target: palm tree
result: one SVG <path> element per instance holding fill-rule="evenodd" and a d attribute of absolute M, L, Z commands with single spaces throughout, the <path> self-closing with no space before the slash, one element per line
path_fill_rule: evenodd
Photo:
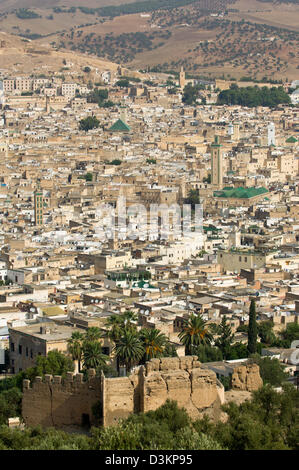
<path fill-rule="evenodd" d="M 100 339 L 102 335 L 100 328 L 96 327 L 92 327 L 88 328 L 85 334 L 85 340 L 93 342 L 96 341 Z"/>
<path fill-rule="evenodd" d="M 97 369 L 97 368 L 105 365 L 108 358 L 107 356 L 102 353 L 102 348 L 100 343 L 95 341 L 86 341 L 84 342 L 83 351 L 83 359 L 85 368 L 88 369 L 92 368 Z"/>
<path fill-rule="evenodd" d="M 129 328 L 135 331 L 136 331 L 136 326 L 135 324 L 138 320 L 137 314 L 130 310 L 126 310 L 121 317 L 122 318 L 123 326 L 125 329 L 129 329 Z"/>
<path fill-rule="evenodd" d="M 125 329 L 121 338 L 116 345 L 114 349 L 117 357 L 120 363 L 125 365 L 127 371 L 130 371 L 133 365 L 139 362 L 142 358 L 144 354 L 144 348 L 138 335 L 133 331 Z"/>
<path fill-rule="evenodd" d="M 121 337 L 122 336 L 123 328 L 123 323 L 122 318 L 120 315 L 114 314 L 110 316 L 109 316 L 106 321 L 106 326 L 110 329 L 105 332 L 105 336 L 107 337 L 115 343 L 117 343 Z"/>
<path fill-rule="evenodd" d="M 140 331 L 140 338 L 142 343 L 145 350 L 144 358 L 146 362 L 152 358 L 156 358 L 161 357 L 164 351 L 166 345 L 168 341 L 166 336 L 157 329 L 151 329 L 145 328 Z"/>
<path fill-rule="evenodd" d="M 107 318 L 106 325 L 109 329 L 105 331 L 104 336 L 111 340 L 113 342 L 114 342 L 115 347 L 116 347 L 120 340 L 123 334 L 124 328 L 123 319 L 121 315 L 114 314 Z M 119 359 L 117 355 L 116 360 L 116 364 L 118 372 L 119 370 Z"/>
<path fill-rule="evenodd" d="M 67 343 L 67 347 L 68 351 L 71 355 L 73 360 L 75 363 L 75 373 L 80 372 L 80 364 L 82 357 L 83 349 L 83 345 L 84 335 L 78 331 L 74 332 L 73 331 L 71 338 L 68 339 Z"/>
<path fill-rule="evenodd" d="M 181 341 L 185 346 L 185 355 L 192 355 L 195 346 L 202 344 L 210 345 L 212 338 L 212 336 L 208 329 L 205 322 L 200 314 L 196 314 L 192 313 L 188 319 L 189 320 L 185 320 L 185 324 L 182 331 L 178 335 Z"/>

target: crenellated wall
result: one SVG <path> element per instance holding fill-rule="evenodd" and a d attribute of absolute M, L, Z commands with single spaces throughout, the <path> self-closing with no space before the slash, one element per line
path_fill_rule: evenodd
<path fill-rule="evenodd" d="M 23 380 L 23 400 L 22 404 L 23 416 L 26 425 L 33 426 L 40 424 L 45 427 L 53 426 L 61 429 L 71 426 L 81 426 L 85 423 L 91 425 L 100 424 L 107 426 L 117 423 L 119 419 L 126 418 L 132 413 L 145 412 L 156 409 L 165 403 L 167 399 L 177 400 L 179 406 L 185 408 L 193 420 L 199 417 L 205 412 L 216 419 L 220 416 L 220 406 L 224 401 L 224 389 L 213 371 L 202 368 L 197 356 L 187 356 L 185 357 L 153 359 L 142 366 L 137 367 L 129 377 L 105 378 L 103 374 L 97 378 L 93 369 L 89 370 L 89 376 L 87 381 L 83 382 L 83 374 L 68 373 L 64 382 L 60 376 L 54 376 L 46 375 L 43 381 L 39 376 L 30 387 L 30 380 Z M 240 386 L 239 382 L 241 377 L 246 376 L 246 380 L 242 380 L 242 389 L 248 385 L 252 390 L 260 385 L 259 374 L 256 368 L 242 366 L 236 375 L 234 382 L 235 387 Z M 92 408 L 95 403 L 99 403 L 101 418 L 100 423 L 93 415 Z"/>
<path fill-rule="evenodd" d="M 88 381 L 83 382 L 83 374 L 77 374 L 75 375 L 71 372 L 67 373 L 67 376 L 63 382 L 61 376 L 56 376 L 46 375 L 43 381 L 41 377 L 36 377 L 31 388 L 29 380 L 23 380 L 22 416 L 27 426 L 41 425 L 44 427 L 52 427 L 63 428 L 71 426 L 82 426 L 84 419 L 84 415 L 89 416 L 90 424 L 96 424 L 92 411 L 92 406 L 97 402 L 102 400 L 102 383 L 103 379 L 95 376 L 95 371 L 90 369 Z"/>

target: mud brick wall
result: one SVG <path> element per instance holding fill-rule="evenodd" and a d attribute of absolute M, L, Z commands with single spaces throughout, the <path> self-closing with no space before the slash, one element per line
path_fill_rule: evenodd
<path fill-rule="evenodd" d="M 262 377 L 261 379 L 259 366 L 256 364 L 250 364 L 246 366 L 240 366 L 234 369 L 232 376 L 232 390 L 247 391 L 251 392 L 259 389 L 263 384 Z"/>
<path fill-rule="evenodd" d="M 196 356 L 185 356 L 187 357 L 154 359 L 139 367 L 128 377 L 105 378 L 103 373 L 101 377 L 95 377 L 95 370 L 90 370 L 88 381 L 83 382 L 83 374 L 68 373 L 66 378 L 63 382 L 61 377 L 46 375 L 43 381 L 39 376 L 31 386 L 28 380 L 23 381 L 23 418 L 26 424 L 30 426 L 41 425 L 45 427 L 53 426 L 62 429 L 69 426 L 81 426 L 87 415 L 90 424 L 102 424 L 106 426 L 112 425 L 134 413 L 145 412 L 156 409 L 165 403 L 167 399 L 176 400 L 179 406 L 185 408 L 193 420 L 207 412 L 216 419 L 219 414 L 220 406 L 224 401 L 224 389 L 213 371 L 201 368 L 201 364 Z M 261 384 L 258 365 L 236 367 L 233 376 L 233 388 L 239 390 L 250 390 L 257 389 Z M 102 417 L 100 423 L 93 417 L 92 406 L 99 401 Z"/>
<path fill-rule="evenodd" d="M 44 427 L 54 427 L 62 429 L 71 426 L 82 426 L 84 419 L 83 415 L 85 415 L 85 423 L 89 420 L 91 424 L 96 424 L 92 411 L 92 406 L 97 402 L 102 400 L 102 378 L 95 378 L 95 371 L 91 370 L 88 382 L 83 382 L 83 374 L 78 374 L 68 373 L 66 378 L 63 382 L 61 376 L 56 376 L 46 375 L 44 380 L 37 376 L 31 388 L 29 380 L 24 380 L 23 385 L 22 415 L 26 425 L 31 426 L 40 425 Z"/>
<path fill-rule="evenodd" d="M 154 410 L 163 404 L 167 399 L 176 400 L 179 406 L 185 408 L 190 416 L 195 419 L 200 416 L 203 411 L 216 405 L 223 403 L 223 397 L 222 388 L 216 378 L 216 374 L 212 371 L 201 369 L 200 364 L 196 356 L 190 357 L 154 359 L 147 363 L 142 396 L 143 402 L 142 411 Z"/>
<path fill-rule="evenodd" d="M 140 407 L 134 403 L 135 387 L 134 382 L 127 377 L 120 377 L 116 378 L 104 379 L 103 390 L 103 425 L 108 426 L 117 423 L 119 419 L 123 419 L 127 417 L 132 413 L 140 411 Z M 139 390 L 137 390 L 137 394 L 139 394 Z"/>

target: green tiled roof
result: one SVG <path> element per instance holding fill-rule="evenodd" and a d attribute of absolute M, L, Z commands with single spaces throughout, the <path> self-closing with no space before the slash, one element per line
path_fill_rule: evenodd
<path fill-rule="evenodd" d="M 218 229 L 214 226 L 212 225 L 208 225 L 210 226 L 203 226 L 203 230 L 206 232 L 213 231 L 211 232 L 216 232 L 221 230 L 219 229 Z"/>
<path fill-rule="evenodd" d="M 255 188 L 254 187 L 248 188 L 241 187 L 235 188 L 230 187 L 226 187 L 222 190 L 213 192 L 215 197 L 228 198 L 236 198 L 245 199 L 250 198 L 267 193 L 268 193 L 268 191 L 265 187 Z"/>
<path fill-rule="evenodd" d="M 288 143 L 293 143 L 297 142 L 297 139 L 294 137 L 293 136 L 289 137 L 286 141 Z"/>
<path fill-rule="evenodd" d="M 123 132 L 127 132 L 130 131 L 130 127 L 124 122 L 120 119 L 118 119 L 109 129 L 109 131 Z"/>

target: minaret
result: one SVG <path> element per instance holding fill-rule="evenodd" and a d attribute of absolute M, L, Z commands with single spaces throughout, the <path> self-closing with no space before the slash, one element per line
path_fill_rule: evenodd
<path fill-rule="evenodd" d="M 239 141 L 240 134 L 239 132 L 240 128 L 240 124 L 238 122 L 234 122 L 233 127 L 233 133 L 234 139 L 232 140 L 237 141 Z"/>
<path fill-rule="evenodd" d="M 43 225 L 43 192 L 41 188 L 40 187 L 40 182 L 37 183 L 37 188 L 34 193 L 34 221 L 35 225 Z"/>
<path fill-rule="evenodd" d="M 211 145 L 211 182 L 214 187 L 218 189 L 221 189 L 223 184 L 223 165 L 222 158 L 221 145 L 219 142 L 219 137 L 215 135 L 215 140 Z"/>
<path fill-rule="evenodd" d="M 179 85 L 181 89 L 184 89 L 186 82 L 185 73 L 183 67 L 181 67 L 179 78 Z"/>
<path fill-rule="evenodd" d="M 127 108 L 123 99 L 122 105 L 120 107 L 120 118 L 126 125 L 127 123 Z"/>
<path fill-rule="evenodd" d="M 48 114 L 50 113 L 50 100 L 49 96 L 46 96 L 46 110 L 45 108 L 46 114 Z"/>
<path fill-rule="evenodd" d="M 229 123 L 228 128 L 228 135 L 231 136 L 234 134 L 234 127 L 232 123 Z"/>
<path fill-rule="evenodd" d="M 268 136 L 267 134 L 268 140 L 268 146 L 274 145 L 275 147 L 275 126 L 273 122 L 270 122 L 267 128 Z"/>

